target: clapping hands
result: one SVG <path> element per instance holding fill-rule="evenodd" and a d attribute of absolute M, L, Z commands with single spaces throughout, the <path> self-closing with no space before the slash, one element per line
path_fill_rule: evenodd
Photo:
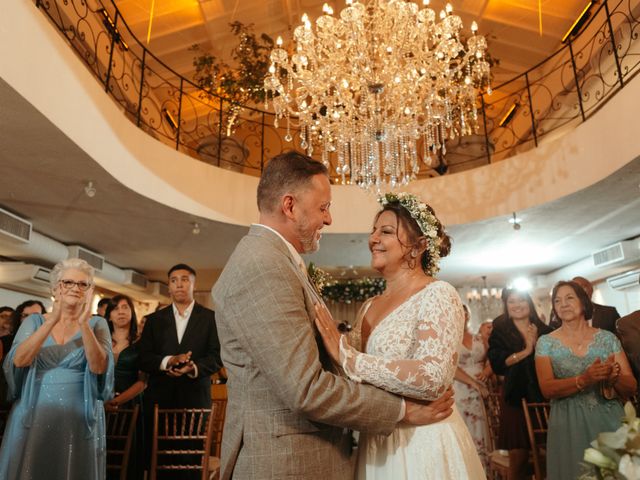
<path fill-rule="evenodd" d="M 167 368 L 166 372 L 168 376 L 175 377 L 179 377 L 185 374 L 189 374 L 195 370 L 195 365 L 191 359 L 192 351 L 187 352 L 182 354 L 175 355 L 170 358 L 167 363 Z"/>
<path fill-rule="evenodd" d="M 614 368 L 619 376 L 620 367 L 615 361 L 614 355 L 612 354 L 603 362 L 599 357 L 587 368 L 583 374 L 583 378 L 586 384 L 589 385 L 594 384 L 600 381 L 607 380 L 614 375 Z M 613 366 L 617 364 L 617 368 Z"/>

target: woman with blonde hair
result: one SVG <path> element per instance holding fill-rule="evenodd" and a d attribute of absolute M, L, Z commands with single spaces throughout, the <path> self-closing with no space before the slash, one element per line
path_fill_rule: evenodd
<path fill-rule="evenodd" d="M 54 304 L 51 313 L 30 315 L 21 325 L 4 363 L 10 396 L 15 400 L 4 435 L 0 455 L 0 478 L 8 480 L 21 479 L 104 479 L 106 473 L 105 421 L 103 402 L 111 397 L 113 382 L 113 359 L 111 351 L 111 339 L 106 321 L 101 317 L 91 315 L 94 269 L 84 261 L 79 259 L 67 259 L 56 265 L 50 275 Z"/>

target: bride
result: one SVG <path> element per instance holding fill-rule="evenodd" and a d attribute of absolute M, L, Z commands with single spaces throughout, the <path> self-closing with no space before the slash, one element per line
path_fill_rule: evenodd
<path fill-rule="evenodd" d="M 462 340 L 464 321 L 462 304 L 456 291 L 450 284 L 434 279 L 440 258 L 449 254 L 450 240 L 430 206 L 421 202 L 413 194 L 387 194 L 379 199 L 383 209 L 377 214 L 369 240 L 372 267 L 382 274 L 387 284 L 385 292 L 364 304 L 349 336 L 341 336 L 327 309 L 318 305 L 316 322 L 328 351 L 352 380 L 368 383 L 402 396 L 428 401 L 432 401 L 443 395 L 452 383 L 457 364 L 457 349 Z M 417 427 L 401 425 L 389 436 L 360 434 L 357 479 L 409 479 L 414 480 L 485 479 L 484 470 L 464 421 L 455 408 L 451 415 L 438 423 Z"/>

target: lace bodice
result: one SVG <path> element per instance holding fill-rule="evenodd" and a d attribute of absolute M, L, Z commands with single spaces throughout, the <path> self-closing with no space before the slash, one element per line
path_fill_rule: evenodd
<path fill-rule="evenodd" d="M 381 320 L 371 333 L 364 349 L 360 345 L 362 319 L 371 302 L 364 305 L 349 338 L 343 335 L 340 347 L 340 359 L 345 372 L 352 380 L 371 384 L 393 393 L 414 398 L 432 400 L 442 395 L 452 382 L 457 363 L 457 350 L 462 340 L 464 317 L 461 301 L 455 289 L 447 283 L 437 280 L 419 291 Z"/>

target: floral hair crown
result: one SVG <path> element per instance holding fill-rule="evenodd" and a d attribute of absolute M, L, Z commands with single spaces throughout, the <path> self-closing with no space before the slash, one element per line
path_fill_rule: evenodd
<path fill-rule="evenodd" d="M 439 222 L 427 205 L 419 200 L 417 196 L 404 192 L 398 193 L 387 193 L 378 197 L 378 202 L 384 207 L 391 203 L 397 203 L 405 209 L 416 222 L 422 233 L 427 239 L 427 250 L 429 254 L 429 264 L 425 272 L 431 276 L 435 275 L 439 270 L 440 252 L 441 239 L 438 236 L 438 228 Z"/>

